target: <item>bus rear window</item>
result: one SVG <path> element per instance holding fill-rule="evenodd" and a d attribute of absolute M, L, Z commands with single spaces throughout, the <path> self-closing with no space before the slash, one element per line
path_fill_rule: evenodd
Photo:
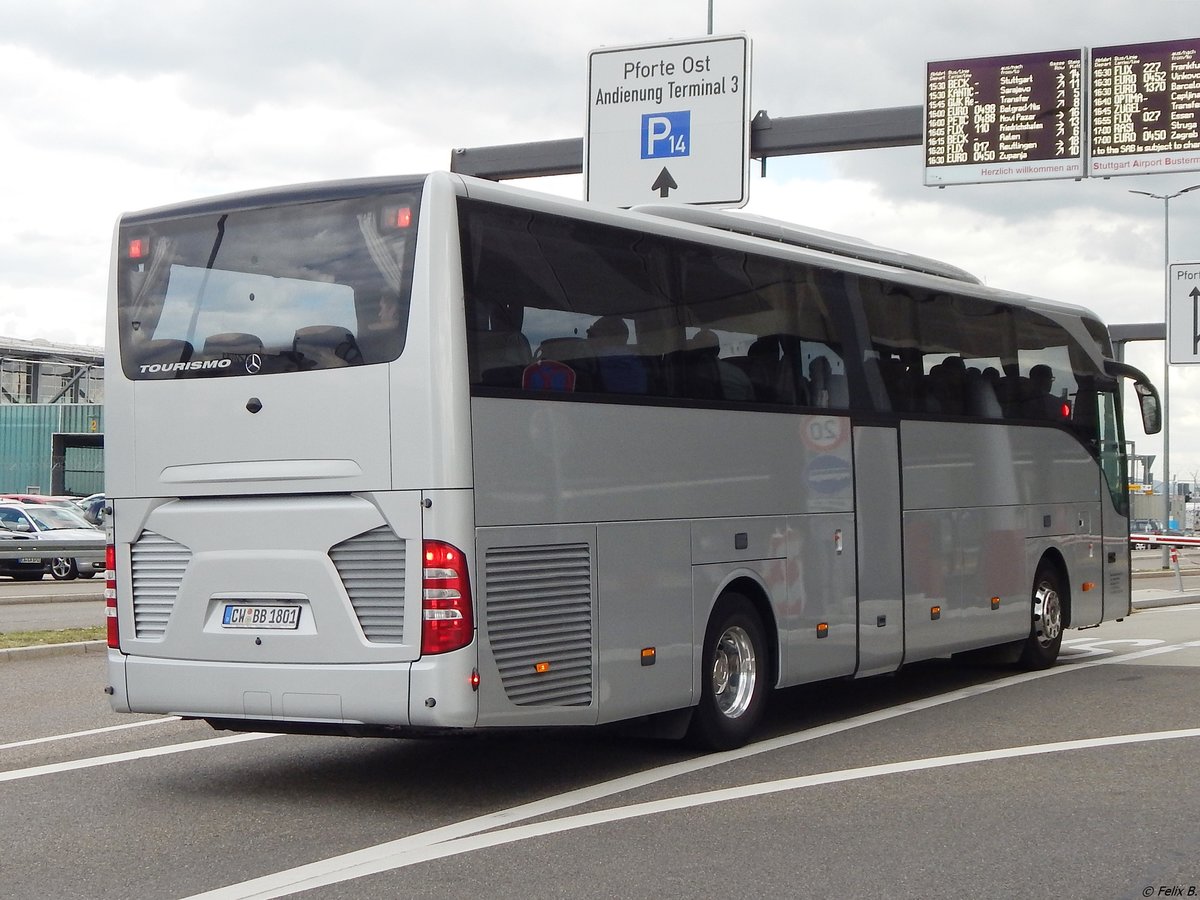
<path fill-rule="evenodd" d="M 191 217 L 136 219 L 121 226 L 118 292 L 121 355 L 124 373 L 132 379 L 255 375 L 336 368 L 391 361 L 402 352 L 408 316 L 418 197 L 415 193 L 211 212 Z"/>

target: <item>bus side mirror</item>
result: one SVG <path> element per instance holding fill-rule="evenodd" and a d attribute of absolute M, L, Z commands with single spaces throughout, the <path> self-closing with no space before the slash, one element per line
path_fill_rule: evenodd
<path fill-rule="evenodd" d="M 1133 386 L 1138 398 L 1144 430 L 1146 434 L 1157 434 L 1162 427 L 1161 403 L 1156 389 L 1147 377 L 1138 369 L 1128 364 L 1107 359 L 1104 364 L 1105 372 L 1110 376 L 1116 378 L 1128 378 L 1134 382 Z"/>
<path fill-rule="evenodd" d="M 1134 389 L 1138 397 L 1145 434 L 1157 434 L 1162 427 L 1160 398 L 1153 386 L 1143 382 L 1135 382 Z"/>

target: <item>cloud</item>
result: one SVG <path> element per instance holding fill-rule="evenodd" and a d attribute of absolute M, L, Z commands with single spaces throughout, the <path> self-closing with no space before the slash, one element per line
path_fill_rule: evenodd
<path fill-rule="evenodd" d="M 118 213 L 201 196 L 299 181 L 446 169 L 452 149 L 582 136 L 585 125 L 586 57 L 591 49 L 702 35 L 707 6 L 697 0 L 569 5 L 549 0 L 346 0 L 337 4 L 307 0 L 190 0 L 129 6 L 91 0 L 8 4 L 0 41 L 0 334 L 95 344 L 101 341 L 112 227 Z M 1200 181 L 1200 174 L 930 189 L 923 185 L 917 147 L 769 161 L 767 179 L 753 178 L 751 209 L 944 259 L 980 274 L 990 285 L 1089 306 L 1111 322 L 1162 320 L 1163 204 L 1127 191 L 1170 192 Z M 746 32 L 753 40 L 752 107 L 777 117 L 920 104 L 926 61 L 1200 36 L 1200 3 L 1128 3 L 1123 0 L 1014 0 L 998 5 L 932 0 L 902 4 L 832 4 L 810 0 L 720 0 L 714 4 L 716 33 Z M 1171 202 L 1172 259 L 1200 259 L 1199 192 Z M 1179 398 L 1171 417 L 1190 432 L 1177 443 L 1181 456 L 1200 446 L 1195 377 L 1190 370 L 1176 372 Z M 578 178 L 532 183 L 579 197 Z M 1161 371 L 1147 347 L 1130 350 Z"/>

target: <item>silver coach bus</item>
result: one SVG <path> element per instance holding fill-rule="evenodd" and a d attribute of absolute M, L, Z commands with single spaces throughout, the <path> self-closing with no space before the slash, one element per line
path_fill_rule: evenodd
<path fill-rule="evenodd" d="M 712 749 L 736 746 L 750 738 L 773 687 L 883 673 L 920 659 L 994 647 L 1029 667 L 1053 664 L 1065 629 L 1092 626 L 1131 611 L 1121 378 L 1134 379 L 1148 431 L 1157 430 L 1157 394 L 1136 369 L 1114 362 L 1105 326 L 1085 310 L 990 289 L 954 266 L 746 215 L 673 207 L 618 212 L 447 173 L 284 187 L 124 215 L 118 225 L 109 305 L 106 468 L 112 511 L 107 588 L 110 692 L 114 709 L 202 718 L 222 729 L 373 734 L 510 726 L 577 726 L 646 718 Z"/>

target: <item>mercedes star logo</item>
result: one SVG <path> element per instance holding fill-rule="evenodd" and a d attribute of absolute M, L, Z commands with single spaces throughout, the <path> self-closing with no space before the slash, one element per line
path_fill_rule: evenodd
<path fill-rule="evenodd" d="M 252 374 L 256 374 L 262 369 L 262 360 L 258 353 L 251 353 L 246 357 L 245 366 L 247 373 Z"/>

